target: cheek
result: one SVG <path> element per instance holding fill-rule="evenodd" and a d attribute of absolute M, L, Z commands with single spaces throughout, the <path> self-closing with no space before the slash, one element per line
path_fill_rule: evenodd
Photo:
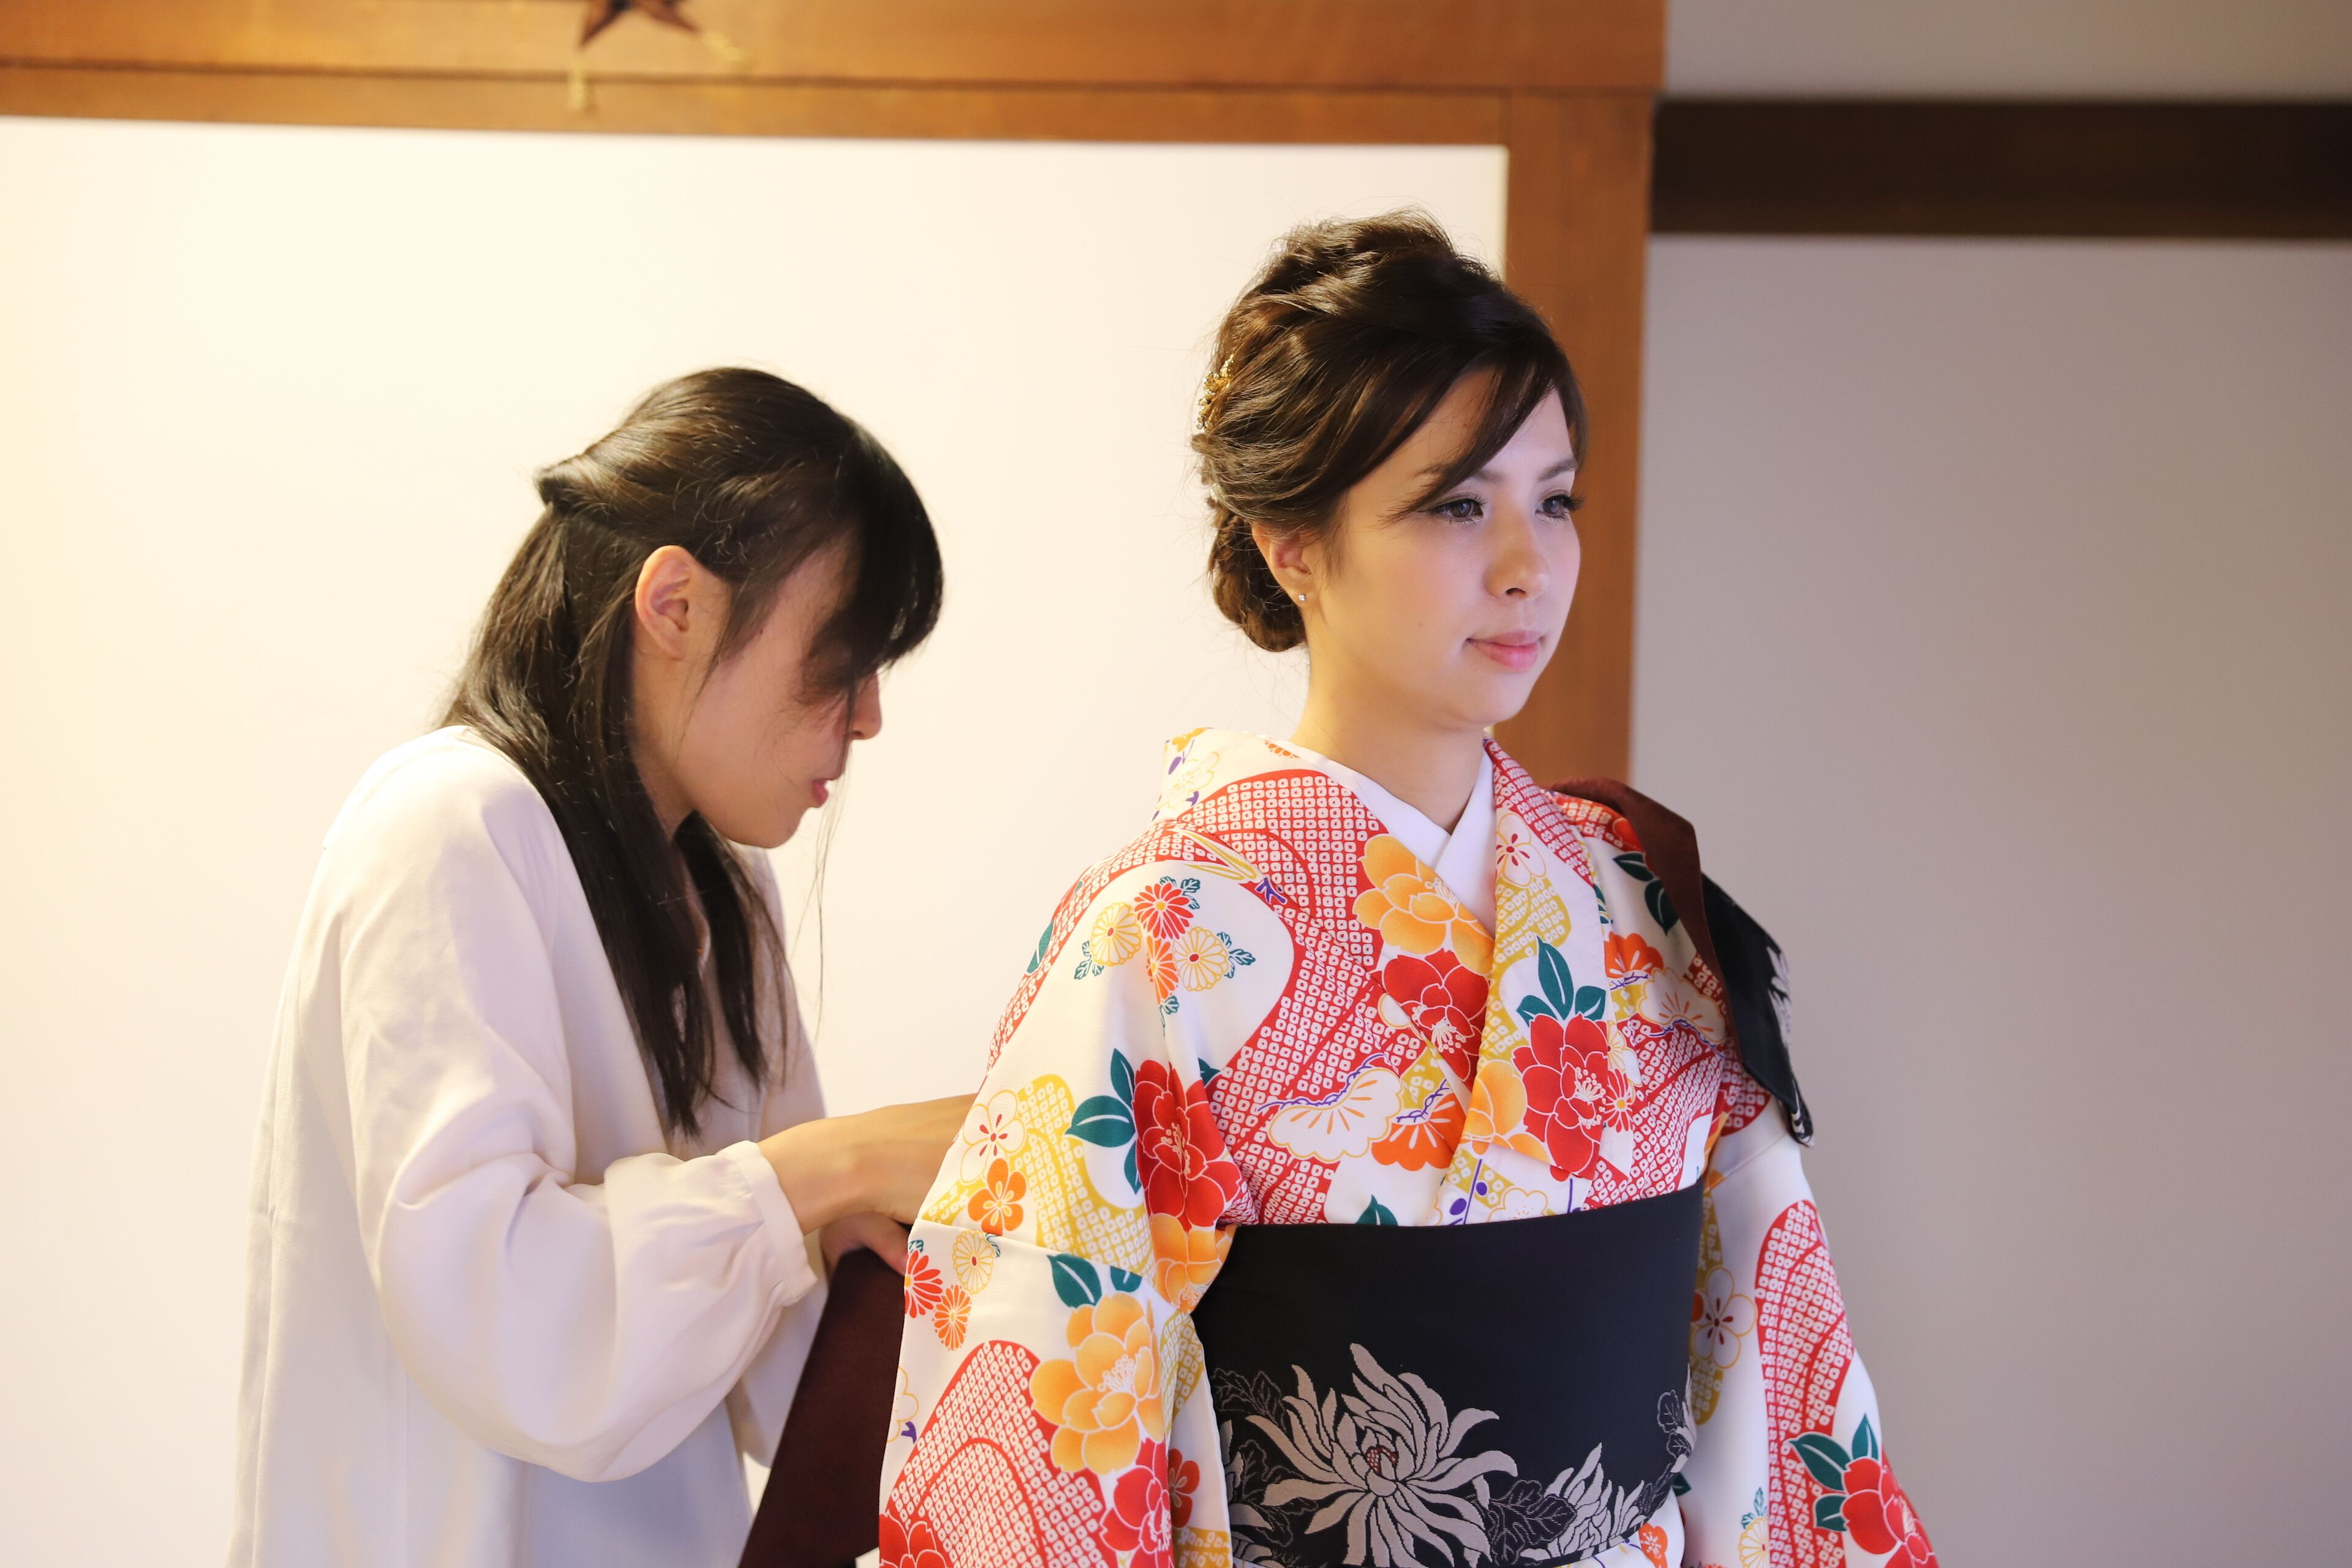
<path fill-rule="evenodd" d="M 1581 541 L 1577 527 L 1571 522 L 1562 532 L 1562 540 L 1554 552 L 1551 574 L 1556 588 L 1555 595 L 1564 618 L 1568 602 L 1572 596 L 1580 580 L 1581 559 Z"/>

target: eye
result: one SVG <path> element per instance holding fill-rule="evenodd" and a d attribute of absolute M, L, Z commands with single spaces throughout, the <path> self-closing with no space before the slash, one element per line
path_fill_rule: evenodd
<path fill-rule="evenodd" d="M 1476 521 L 1484 513 L 1484 502 L 1478 498 L 1471 495 L 1438 503 L 1428 510 L 1432 514 L 1450 521 Z"/>
<path fill-rule="evenodd" d="M 1562 491 L 1548 497 L 1542 504 L 1542 511 L 1546 516 L 1557 519 L 1564 519 L 1572 515 L 1583 507 L 1585 497 Z"/>

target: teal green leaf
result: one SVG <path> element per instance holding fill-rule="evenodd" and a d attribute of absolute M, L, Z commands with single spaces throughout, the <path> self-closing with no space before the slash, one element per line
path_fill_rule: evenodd
<path fill-rule="evenodd" d="M 1109 1068 L 1113 1089 L 1120 1100 L 1131 1104 L 1134 1093 L 1135 1079 L 1133 1068 L 1121 1053 L 1113 1051 Z"/>
<path fill-rule="evenodd" d="M 1579 988 L 1574 998 L 1576 1011 L 1591 1020 L 1598 1021 L 1601 1019 L 1605 1011 L 1606 993 L 1600 986 L 1587 985 Z"/>
<path fill-rule="evenodd" d="M 1846 1498 L 1841 1493 L 1833 1493 L 1816 1500 L 1814 1505 L 1814 1523 L 1818 1528 L 1828 1531 L 1845 1531 L 1847 1524 L 1843 1513 L 1843 1505 Z"/>
<path fill-rule="evenodd" d="M 1050 946 L 1054 929 L 1050 921 L 1040 937 L 1028 965 L 1028 972 L 1034 973 L 1044 963 Z"/>
<path fill-rule="evenodd" d="M 1377 1199 L 1372 1198 L 1356 1223 L 1360 1225 L 1396 1226 L 1398 1222 L 1395 1215 Z"/>
<path fill-rule="evenodd" d="M 1853 1435 L 1852 1452 L 1854 1458 L 1876 1458 L 1880 1457 L 1880 1446 L 1868 1416 L 1864 1415 L 1861 1420 Z"/>
<path fill-rule="evenodd" d="M 1131 1293 L 1137 1290 L 1142 1284 L 1142 1277 L 1139 1274 L 1113 1267 L 1109 1271 L 1112 1287 L 1118 1291 Z"/>
<path fill-rule="evenodd" d="M 1542 996 L 1530 995 L 1520 1002 L 1516 1009 L 1523 1023 L 1531 1024 L 1537 1017 L 1558 1017 L 1549 1005 Z"/>
<path fill-rule="evenodd" d="M 1079 1104 L 1068 1131 L 1070 1135 L 1104 1148 L 1115 1148 L 1133 1142 L 1135 1129 L 1131 1112 L 1124 1100 L 1109 1096 L 1095 1096 Z"/>
<path fill-rule="evenodd" d="M 1073 1254 L 1055 1254 L 1049 1260 L 1055 1293 L 1066 1306 L 1074 1309 L 1097 1303 L 1103 1296 L 1102 1282 L 1095 1266 L 1086 1258 Z"/>
<path fill-rule="evenodd" d="M 1554 1016 L 1565 1019 L 1572 1014 L 1575 985 L 1570 969 L 1562 954 L 1552 944 L 1539 941 L 1538 957 L 1539 980 L 1543 994 L 1549 1003 Z"/>
<path fill-rule="evenodd" d="M 1653 916 L 1663 931 L 1671 931 L 1677 922 L 1678 917 L 1663 882 L 1653 882 L 1645 889 L 1644 897 Z"/>
<path fill-rule="evenodd" d="M 1654 881 L 1654 873 L 1648 868 L 1644 856 L 1637 851 L 1615 856 L 1614 862 L 1623 870 L 1636 880 L 1643 883 L 1649 883 Z"/>
<path fill-rule="evenodd" d="M 1808 1432 L 1789 1440 L 1809 1470 L 1821 1484 L 1834 1490 L 1842 1488 L 1844 1470 L 1850 1461 L 1846 1450 L 1827 1434 Z"/>

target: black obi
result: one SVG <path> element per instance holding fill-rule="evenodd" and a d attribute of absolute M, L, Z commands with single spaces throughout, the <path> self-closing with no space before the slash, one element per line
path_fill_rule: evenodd
<path fill-rule="evenodd" d="M 1566 1564 L 1631 1538 L 1674 1490 L 1692 1447 L 1686 1399 L 1690 1313 L 1703 1215 L 1696 1184 L 1671 1194 L 1559 1216 L 1471 1226 L 1416 1227 L 1339 1225 L 1244 1226 L 1193 1318 L 1203 1344 L 1227 1478 L 1234 1562 L 1306 1568 L 1330 1563 Z"/>

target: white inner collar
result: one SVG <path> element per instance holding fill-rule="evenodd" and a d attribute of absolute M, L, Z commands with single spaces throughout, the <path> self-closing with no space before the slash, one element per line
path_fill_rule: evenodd
<path fill-rule="evenodd" d="M 1308 758 L 1357 793 L 1387 830 L 1434 872 L 1452 892 L 1465 904 L 1491 933 L 1496 917 L 1495 868 L 1492 850 L 1495 821 L 1493 763 L 1482 747 L 1478 773 L 1461 817 L 1450 834 L 1429 816 L 1368 777 L 1293 742 L 1285 742 L 1286 748 Z"/>

